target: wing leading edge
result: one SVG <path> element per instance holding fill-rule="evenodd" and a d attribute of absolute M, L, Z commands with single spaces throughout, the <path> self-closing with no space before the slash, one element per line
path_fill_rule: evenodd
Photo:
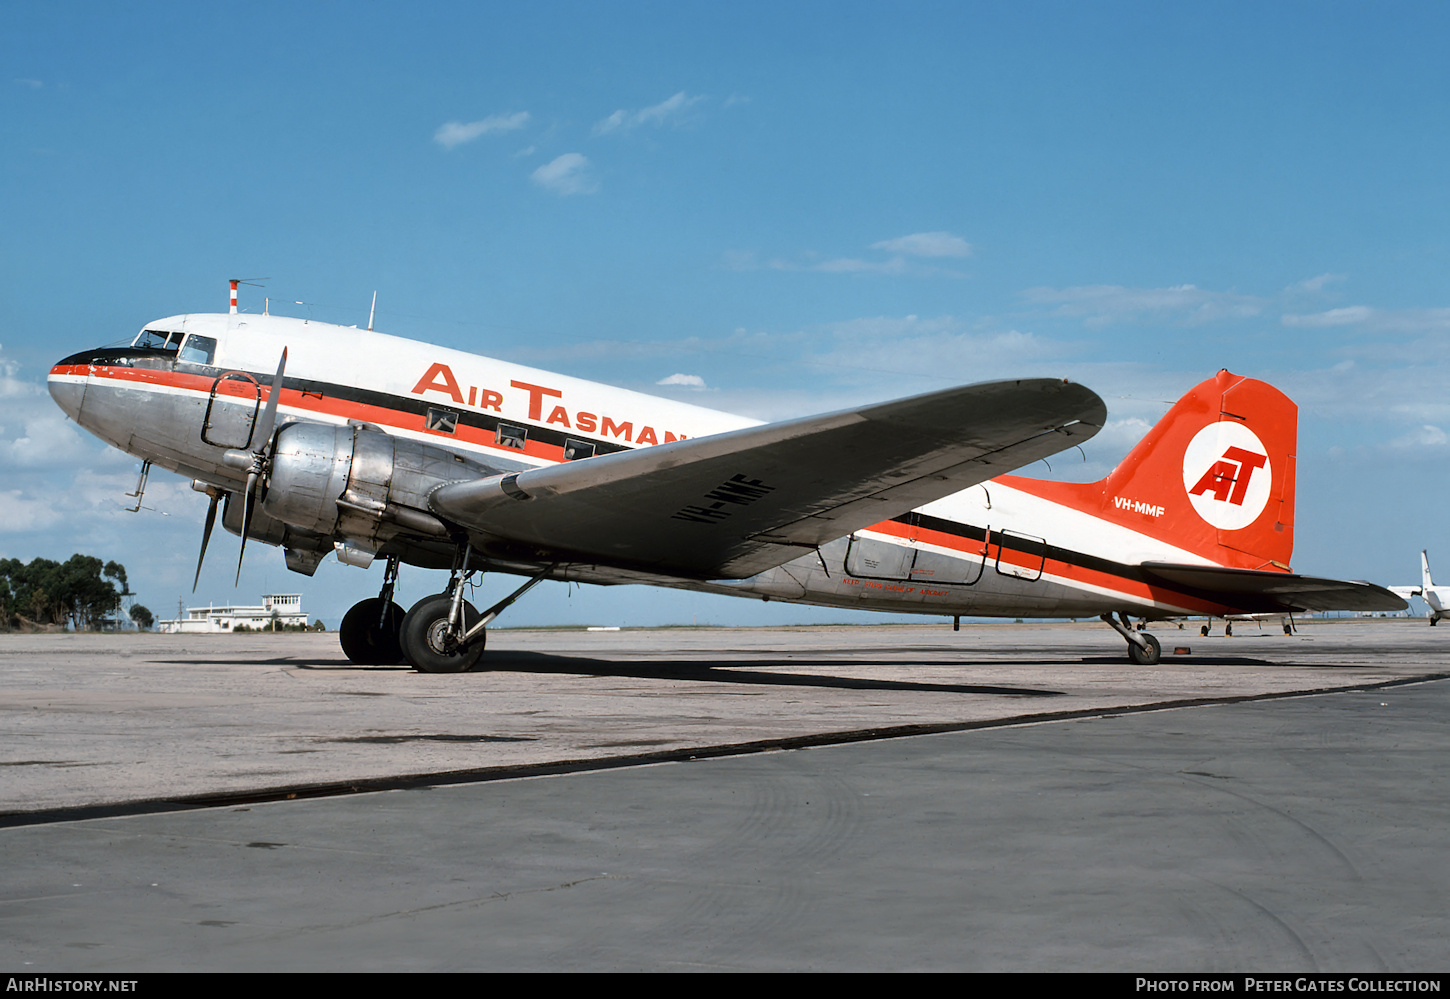
<path fill-rule="evenodd" d="M 433 512 L 467 528 L 486 551 L 536 560 L 585 561 L 695 578 L 744 578 L 789 560 L 814 547 L 1081 443 L 1099 431 L 1107 414 L 1102 400 L 1089 389 L 1060 379 L 1030 379 L 965 386 L 851 410 L 766 425 L 440 487 L 429 499 Z"/>

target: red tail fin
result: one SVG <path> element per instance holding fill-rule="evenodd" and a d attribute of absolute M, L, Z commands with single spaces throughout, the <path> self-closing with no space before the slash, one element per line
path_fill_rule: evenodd
<path fill-rule="evenodd" d="M 1265 382 L 1234 375 L 1224 369 L 1183 396 L 1104 481 L 1087 485 L 1023 482 L 1027 490 L 1193 552 L 1224 565 L 1259 569 L 1288 568 L 1293 548 L 1294 483 L 1297 442 L 1297 406 L 1285 395 Z"/>

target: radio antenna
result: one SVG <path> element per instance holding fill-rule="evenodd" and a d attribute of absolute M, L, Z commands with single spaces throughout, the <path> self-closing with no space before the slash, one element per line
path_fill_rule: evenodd
<path fill-rule="evenodd" d="M 245 284 L 261 287 L 260 283 L 271 279 L 263 277 L 264 278 L 233 279 L 229 279 L 230 291 L 230 299 L 229 314 L 237 314 L 238 310 L 238 285 Z"/>
<path fill-rule="evenodd" d="M 375 290 L 373 294 L 367 329 L 371 331 L 373 330 L 377 296 L 377 291 Z"/>

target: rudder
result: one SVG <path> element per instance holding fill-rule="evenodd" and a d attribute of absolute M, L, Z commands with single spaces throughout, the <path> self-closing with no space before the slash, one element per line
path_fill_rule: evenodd
<path fill-rule="evenodd" d="M 1104 515 L 1126 523 L 1118 514 L 1140 513 L 1145 506 L 1161 512 L 1146 526 L 1140 517 L 1133 518 L 1134 528 L 1224 564 L 1246 568 L 1288 570 L 1293 548 L 1294 484 L 1297 443 L 1297 406 L 1283 393 L 1264 382 L 1222 371 L 1185 394 L 1103 482 Z"/>

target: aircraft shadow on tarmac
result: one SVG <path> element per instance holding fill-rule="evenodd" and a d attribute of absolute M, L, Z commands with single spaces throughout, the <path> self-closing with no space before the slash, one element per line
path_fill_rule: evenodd
<path fill-rule="evenodd" d="M 1065 691 L 1013 686 L 927 682 L 789 672 L 798 668 L 840 666 L 840 659 L 765 659 L 667 660 L 627 661 L 512 650 L 488 654 L 471 673 L 510 672 L 726 683 L 768 686 L 794 686 L 860 690 L 884 690 L 1031 697 L 1061 697 Z M 154 661 L 178 665 L 238 665 L 277 666 L 310 671 L 383 672 L 415 673 L 406 665 L 358 665 L 343 659 L 305 659 L 284 656 L 257 660 L 235 659 L 175 659 Z M 1276 662 L 1253 656 L 1184 656 L 1176 661 L 1198 667 L 1273 667 L 1303 669 L 1340 669 L 1341 663 Z M 888 669 L 906 666 L 998 667 L 1015 665 L 1010 659 L 958 659 L 948 662 L 894 658 L 872 659 L 853 659 L 853 666 Z M 1031 664 L 1060 669 L 1078 666 L 1124 666 L 1121 656 L 1083 656 L 1047 661 L 1036 659 Z M 457 674 L 443 674 L 439 680 L 457 679 Z M 1171 665 L 1167 655 L 1162 665 Z"/>
<path fill-rule="evenodd" d="M 508 652 L 486 661 L 491 670 L 537 673 L 561 673 L 756 685 L 821 687 L 837 689 L 961 693 L 1038 697 L 1061 696 L 1061 691 L 1005 686 L 911 681 L 852 676 L 806 674 L 785 671 L 809 667 L 840 667 L 840 660 L 794 658 L 787 660 L 758 659 L 701 661 L 681 660 L 650 660 L 646 662 L 627 662 L 524 652 Z M 857 660 L 852 665 L 890 667 L 929 665 L 933 664 L 899 660 L 874 662 Z"/>
<path fill-rule="evenodd" d="M 810 667 L 840 667 L 840 659 L 806 659 L 676 660 L 620 661 L 511 650 L 490 655 L 471 673 L 509 672 L 743 684 L 765 686 L 796 686 L 840 689 L 980 694 L 1037 698 L 1063 696 L 1065 691 L 1011 686 L 910 681 L 853 676 L 804 674 L 784 671 Z M 277 666 L 310 671 L 384 672 L 415 672 L 408 666 L 364 666 L 337 659 L 315 660 L 282 657 L 262 660 L 221 659 L 154 660 L 177 665 L 242 665 Z M 890 660 L 854 660 L 852 665 L 869 667 L 936 666 L 940 663 L 896 659 Z M 1001 660 L 976 662 L 963 660 L 947 664 L 953 666 L 1002 665 Z M 458 681 L 458 674 L 438 675 L 439 682 Z"/>

